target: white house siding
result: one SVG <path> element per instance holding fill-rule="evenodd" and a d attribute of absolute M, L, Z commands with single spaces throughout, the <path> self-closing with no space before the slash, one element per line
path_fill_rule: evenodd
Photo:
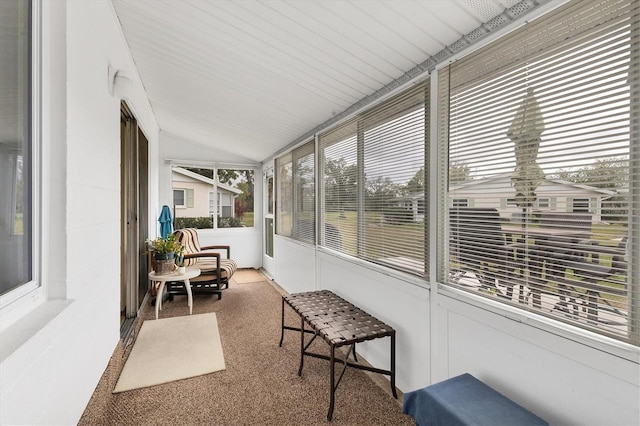
<path fill-rule="evenodd" d="M 202 182 L 198 182 L 190 178 L 174 172 L 173 175 L 172 186 L 174 190 L 178 189 L 191 190 L 193 191 L 193 207 L 183 206 L 176 206 L 175 211 L 176 217 L 206 217 L 210 216 L 209 207 L 209 193 L 212 187 Z M 187 198 L 185 193 L 185 203 Z"/>
<path fill-rule="evenodd" d="M 3 310 L 2 346 L 11 345 L 17 334 L 22 338 L 0 363 L 0 424 L 77 424 L 119 340 L 120 278 L 120 100 L 109 95 L 107 81 L 108 65 L 129 71 L 134 83 L 131 105 L 149 141 L 150 181 L 157 182 L 158 129 L 122 35 L 110 1 L 40 1 L 44 12 L 43 111 L 44 122 L 43 133 L 43 252 L 42 291 L 36 293 L 24 311 L 34 310 L 15 322 L 10 310 Z M 150 233 L 155 234 L 154 222 L 159 214 L 157 191 L 152 187 L 150 191 Z"/>
<path fill-rule="evenodd" d="M 467 199 L 470 207 L 482 208 L 487 207 L 494 207 L 498 209 L 503 217 L 508 218 L 515 214 L 520 214 L 523 210 L 516 205 L 507 204 L 507 199 L 515 197 L 515 191 L 511 185 L 510 176 L 504 176 L 480 181 L 472 181 L 453 188 L 448 192 L 451 199 L 462 200 Z M 549 199 L 549 207 L 535 207 L 536 211 L 571 212 L 573 208 L 572 199 L 577 198 L 588 198 L 590 202 L 590 211 L 593 215 L 593 222 L 601 221 L 601 211 L 602 199 L 611 195 L 598 192 L 595 188 L 581 187 L 565 183 L 553 181 L 544 181 L 535 191 L 538 199 Z"/>

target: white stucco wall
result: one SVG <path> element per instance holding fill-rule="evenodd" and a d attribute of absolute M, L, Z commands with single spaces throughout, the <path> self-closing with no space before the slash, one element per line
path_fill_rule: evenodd
<path fill-rule="evenodd" d="M 127 70 L 135 85 L 129 103 L 149 141 L 150 181 L 157 181 L 158 128 L 132 61 L 110 1 L 42 1 L 44 23 L 43 44 L 43 214 L 42 290 L 34 294 L 20 318 L 2 332 L 2 345 L 13 345 L 0 364 L 0 424 L 76 424 L 82 414 L 118 342 L 120 323 L 120 101 L 108 92 L 108 66 Z M 150 188 L 150 203 L 157 204 L 157 189 Z M 21 340 L 14 344 L 16 335 Z"/>
<path fill-rule="evenodd" d="M 353 261 L 276 236 L 275 254 L 276 264 L 276 281 L 287 291 L 294 292 L 329 289 L 394 327 L 397 332 L 397 387 L 406 392 L 467 372 L 472 374 L 553 424 L 608 425 L 640 425 L 640 372 L 638 348 L 591 334 L 511 308 L 482 301 L 472 295 L 450 289 L 428 289 L 426 284 L 358 261 Z M 359 344 L 358 352 L 368 361 L 379 368 L 388 368 L 388 341 L 378 340 Z"/>

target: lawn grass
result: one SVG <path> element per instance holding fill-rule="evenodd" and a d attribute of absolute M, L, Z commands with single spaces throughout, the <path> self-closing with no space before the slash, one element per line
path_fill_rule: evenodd
<path fill-rule="evenodd" d="M 21 235 L 24 233 L 23 214 L 24 213 L 16 213 L 14 225 L 14 235 Z"/>
<path fill-rule="evenodd" d="M 245 212 L 242 217 L 241 219 L 241 223 L 247 227 L 254 227 L 254 212 Z"/>

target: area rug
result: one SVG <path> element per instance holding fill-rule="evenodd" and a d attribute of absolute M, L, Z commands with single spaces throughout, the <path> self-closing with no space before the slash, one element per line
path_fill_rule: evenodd
<path fill-rule="evenodd" d="M 232 278 L 236 283 L 240 284 L 244 284 L 265 281 L 265 277 L 254 269 L 238 269 L 234 274 Z"/>
<path fill-rule="evenodd" d="M 173 381 L 202 375 L 226 369 L 215 312 L 203 314 L 176 317 L 154 320 L 148 320 L 143 323 L 130 354 L 124 366 L 113 392 L 114 393 L 161 384 Z"/>

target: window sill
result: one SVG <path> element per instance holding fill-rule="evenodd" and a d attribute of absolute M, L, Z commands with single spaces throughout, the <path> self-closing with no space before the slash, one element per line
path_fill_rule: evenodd
<path fill-rule="evenodd" d="M 455 288 L 442 284 L 438 284 L 437 289 L 438 293 L 451 299 L 464 303 L 510 320 L 536 328 L 540 330 L 609 354 L 640 364 L 640 347 L 621 341 L 601 335 L 530 312 Z"/>
<path fill-rule="evenodd" d="M 38 306 L 22 318 L 18 320 L 0 333 L 0 341 L 3 343 L 0 346 L 0 362 L 4 362 L 8 357 L 33 337 L 71 304 L 72 300 L 54 300 L 47 301 Z"/>

